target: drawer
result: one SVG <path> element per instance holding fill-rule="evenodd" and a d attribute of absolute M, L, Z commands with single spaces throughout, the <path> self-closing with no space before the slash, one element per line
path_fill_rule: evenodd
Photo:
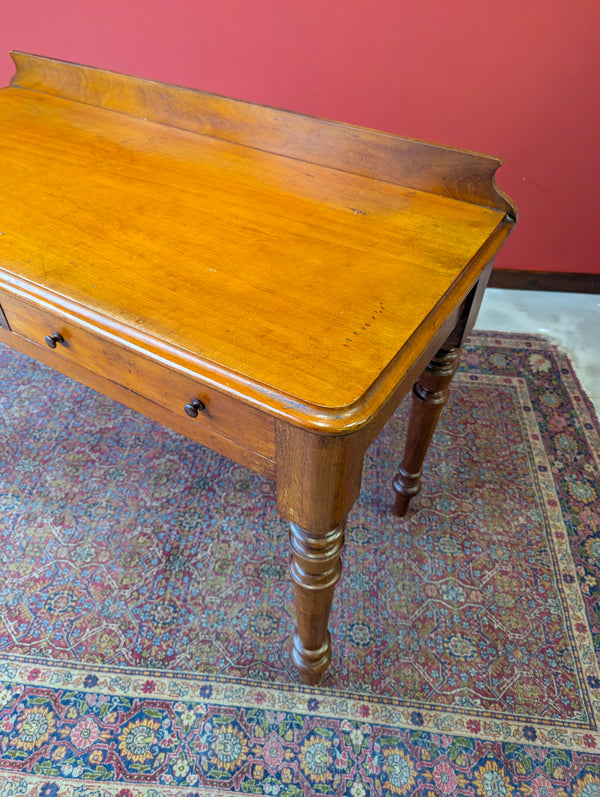
<path fill-rule="evenodd" d="M 186 422 L 190 436 L 194 436 L 194 425 L 226 438 L 269 459 L 273 459 L 275 454 L 274 423 L 272 417 L 206 385 L 190 376 L 146 356 L 102 332 L 97 333 L 67 318 L 6 294 L 0 294 L 0 305 L 11 331 L 31 342 L 47 349 L 51 354 L 50 362 L 56 357 L 58 370 L 62 360 L 73 363 L 117 384 L 180 417 Z"/>

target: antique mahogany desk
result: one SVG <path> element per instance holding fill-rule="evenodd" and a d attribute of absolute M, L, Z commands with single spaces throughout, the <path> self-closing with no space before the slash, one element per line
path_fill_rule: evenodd
<path fill-rule="evenodd" d="M 291 576 L 295 589 L 297 625 L 292 657 L 305 683 L 317 682 L 332 659 L 328 623 L 334 588 L 340 574 L 345 519 L 359 493 L 364 452 L 417 378 L 404 458 L 394 482 L 397 515 L 402 515 L 419 487 L 421 466 L 463 342 L 473 324 L 494 256 L 516 222 L 514 207 L 495 187 L 496 158 L 446 148 L 185 89 L 15 52 L 16 71 L 10 86 L 0 92 L 0 340 L 276 481 L 278 511 L 291 525 Z M 31 396 L 32 404 L 52 398 Z"/>

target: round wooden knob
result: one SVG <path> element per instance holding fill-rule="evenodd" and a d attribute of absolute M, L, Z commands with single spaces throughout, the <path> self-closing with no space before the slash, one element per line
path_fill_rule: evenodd
<path fill-rule="evenodd" d="M 57 346 L 58 343 L 63 343 L 64 341 L 63 337 L 58 332 L 54 332 L 50 335 L 45 336 L 45 342 L 47 346 L 53 349 Z"/>
<path fill-rule="evenodd" d="M 198 413 L 204 411 L 206 405 L 199 399 L 194 397 L 189 403 L 185 405 L 184 410 L 188 416 L 194 418 L 198 416 Z"/>

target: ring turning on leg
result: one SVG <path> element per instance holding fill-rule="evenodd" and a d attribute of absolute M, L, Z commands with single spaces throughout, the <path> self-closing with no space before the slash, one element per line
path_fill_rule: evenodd
<path fill-rule="evenodd" d="M 290 572 L 295 588 L 295 600 L 297 620 L 297 631 L 294 637 L 292 657 L 303 681 L 308 684 L 316 684 L 331 662 L 331 648 L 328 623 L 335 586 L 341 574 L 341 551 L 344 541 L 344 524 L 322 534 L 310 533 L 292 522 L 290 526 L 290 540 L 292 553 Z"/>
<path fill-rule="evenodd" d="M 396 495 L 393 513 L 400 517 L 405 515 L 411 499 L 421 490 L 422 466 L 441 411 L 448 399 L 450 383 L 457 367 L 459 350 L 452 345 L 441 348 L 428 365 L 422 375 L 413 388 L 413 401 L 409 421 L 403 460 L 398 472 L 394 479 L 393 484 Z"/>

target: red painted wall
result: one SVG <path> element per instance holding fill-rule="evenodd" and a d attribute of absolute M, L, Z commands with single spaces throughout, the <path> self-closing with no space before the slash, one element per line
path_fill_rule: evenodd
<path fill-rule="evenodd" d="M 13 72 L 8 50 L 18 49 L 189 86 L 432 141 L 502 155 L 506 161 L 498 176 L 499 185 L 514 198 L 520 210 L 520 224 L 496 262 L 504 268 L 600 273 L 600 213 L 596 199 L 600 165 L 600 2 L 596 0 L 523 0 L 519 3 L 501 4 L 470 0 L 130 0 L 0 0 L 0 84 L 5 86 Z"/>

